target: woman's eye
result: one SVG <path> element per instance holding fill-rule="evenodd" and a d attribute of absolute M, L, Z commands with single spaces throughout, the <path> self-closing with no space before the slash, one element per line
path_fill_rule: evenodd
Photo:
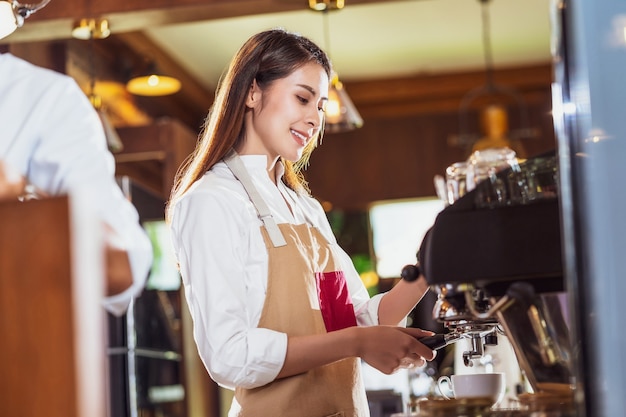
<path fill-rule="evenodd" d="M 300 96 L 297 96 L 298 102 L 299 100 L 302 104 L 306 104 L 310 101 L 308 99 Z"/>

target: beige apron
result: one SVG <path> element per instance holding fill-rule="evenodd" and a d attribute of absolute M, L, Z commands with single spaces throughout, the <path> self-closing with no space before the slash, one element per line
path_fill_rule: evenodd
<path fill-rule="evenodd" d="M 233 173 L 244 186 L 264 223 L 261 229 L 268 252 L 269 264 L 267 292 L 258 327 L 271 329 L 295 336 L 325 333 L 357 324 L 343 274 L 328 242 L 318 230 L 307 225 L 276 224 L 266 205 L 252 184 L 248 174 L 237 155 L 232 152 L 225 161 Z M 236 388 L 235 398 L 241 407 L 240 417 L 366 417 L 370 414 L 360 371 L 360 364 L 358 358 L 348 358 L 314 369 L 302 374 L 276 380 L 262 387 L 251 389 Z"/>

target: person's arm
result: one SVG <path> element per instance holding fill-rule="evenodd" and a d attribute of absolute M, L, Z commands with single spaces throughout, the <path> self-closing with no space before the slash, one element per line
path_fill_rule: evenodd
<path fill-rule="evenodd" d="M 325 365 L 335 361 L 351 357 L 359 357 L 373 367 L 386 374 L 390 374 L 407 363 L 419 366 L 423 364 L 425 360 L 433 360 L 436 353 L 418 341 L 419 338 L 432 335 L 434 333 L 418 329 L 379 325 L 363 327 L 356 326 L 324 334 L 289 338 L 285 362 L 278 376 L 281 378 L 305 372 L 316 367 Z"/>
<path fill-rule="evenodd" d="M 109 296 L 115 295 L 123 292 L 132 286 L 133 280 L 128 253 L 126 250 L 122 250 L 107 246 L 105 249 L 105 261 L 106 291 L 106 295 Z"/>
<path fill-rule="evenodd" d="M 401 280 L 390 291 L 374 296 L 371 300 L 349 256 L 336 242 L 326 215 L 318 201 L 312 198 L 304 200 L 308 205 L 323 234 L 336 246 L 336 254 L 339 258 L 347 280 L 351 296 L 357 315 L 357 322 L 361 325 L 372 325 L 377 324 L 393 326 L 402 325 L 408 315 L 428 291 L 428 286 L 423 276 L 412 282 Z"/>
<path fill-rule="evenodd" d="M 115 295 L 126 291 L 133 283 L 132 271 L 127 249 L 119 248 L 105 242 L 105 272 L 106 286 L 105 291 L 107 296 Z M 27 183 L 24 177 L 11 171 L 1 160 L 0 162 L 0 200 L 17 200 L 25 196 Z M 115 233 L 112 229 L 105 224 L 106 234 Z M 48 197 L 42 192 L 38 192 L 38 198 Z"/>
<path fill-rule="evenodd" d="M 245 193 L 240 195 L 221 184 L 215 187 L 198 186 L 174 207 L 170 225 L 173 245 L 185 289 L 185 296 L 193 322 L 193 333 L 199 354 L 212 379 L 221 385 L 232 389 L 236 387 L 254 388 L 273 382 L 283 365 L 287 348 L 287 334 L 257 326 L 264 302 L 267 273 L 267 251 L 259 228 L 261 224 Z"/>
<path fill-rule="evenodd" d="M 410 313 L 424 296 L 428 290 L 428 285 L 422 275 L 417 280 L 410 282 L 401 279 L 394 287 L 384 294 L 380 303 L 378 313 L 380 324 L 392 325 L 396 324 Z"/>
<path fill-rule="evenodd" d="M 137 210 L 123 194 L 115 179 L 115 161 L 107 146 L 102 125 L 98 116 L 86 97 L 73 80 L 66 77 L 51 76 L 50 85 L 37 104 L 37 109 L 33 113 L 33 125 L 39 126 L 38 141 L 29 162 L 28 181 L 36 187 L 52 195 L 80 193 L 89 204 L 89 209 L 93 211 L 107 229 L 105 233 L 105 260 L 108 264 L 106 290 L 108 296 L 103 301 L 104 307 L 113 314 L 120 315 L 125 312 L 132 298 L 138 296 L 143 289 L 152 261 L 152 248 L 146 233 L 140 225 Z"/>
<path fill-rule="evenodd" d="M 318 201 L 309 197 L 302 200 L 304 209 L 310 210 L 309 217 L 315 221 L 324 235 L 334 247 L 334 251 L 345 274 L 357 318 L 358 326 L 324 334 L 289 338 L 285 362 L 278 377 L 286 377 L 348 357 L 359 357 L 375 368 L 384 373 L 391 373 L 403 364 L 409 363 L 420 365 L 424 359 L 433 360 L 435 353 L 430 349 L 420 343 L 415 339 L 432 335 L 432 332 L 413 328 L 406 329 L 402 325 L 406 317 L 423 296 L 427 289 L 425 280 L 418 280 L 405 287 L 405 283 L 390 293 L 378 295 L 371 299 L 349 256 L 337 243 L 325 213 Z M 386 304 L 381 306 L 386 298 Z"/>
<path fill-rule="evenodd" d="M 133 275 L 128 250 L 123 247 L 116 247 L 114 243 L 116 239 L 112 238 L 108 239 L 105 238 L 105 296 L 113 296 L 123 293 L 133 286 Z M 105 225 L 105 236 L 115 234 L 115 233 L 109 226 Z"/>

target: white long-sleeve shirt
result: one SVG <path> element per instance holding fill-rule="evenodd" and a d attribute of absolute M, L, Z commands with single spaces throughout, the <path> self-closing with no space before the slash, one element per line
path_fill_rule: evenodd
<path fill-rule="evenodd" d="M 174 207 L 171 226 L 174 250 L 179 262 L 187 301 L 194 323 L 194 337 L 201 357 L 212 378 L 221 385 L 230 388 L 238 387 L 252 388 L 264 385 L 275 379 L 284 363 L 287 346 L 287 334 L 257 327 L 264 303 L 268 278 L 268 255 L 260 229 L 261 224 L 256 211 L 244 189 L 224 163 L 220 162 L 202 177 Z M 326 216 L 319 202 L 310 197 L 297 194 L 278 181 L 278 188 L 267 175 L 266 156 L 242 155 L 241 158 L 257 189 L 267 204 L 277 223 L 303 224 L 307 222 L 318 228 L 333 247 L 341 261 L 359 325 L 373 325 L 378 323 L 377 312 L 381 295 L 370 298 L 348 255 L 338 246 Z"/>
<path fill-rule="evenodd" d="M 127 250 L 133 275 L 133 285 L 123 292 L 104 299 L 104 307 L 113 314 L 120 315 L 126 310 L 132 298 L 143 289 L 152 260 L 152 249 L 149 239 L 139 223 L 136 209 L 124 196 L 114 178 L 115 165 L 113 156 L 108 150 L 101 122 L 96 112 L 85 95 L 71 77 L 46 69 L 35 66 L 10 54 L 0 54 L 0 159 L 13 170 L 25 177 L 35 187 L 51 195 L 61 195 L 80 192 L 98 217 L 115 231 L 115 245 Z"/>

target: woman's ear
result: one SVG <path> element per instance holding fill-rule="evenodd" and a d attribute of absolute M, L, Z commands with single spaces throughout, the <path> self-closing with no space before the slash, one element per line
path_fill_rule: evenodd
<path fill-rule="evenodd" d="M 256 80 L 253 80 L 252 84 L 249 89 L 247 96 L 246 102 L 246 106 L 250 108 L 254 108 L 255 107 L 260 103 L 261 99 L 261 92 L 262 92 L 257 83 Z"/>

